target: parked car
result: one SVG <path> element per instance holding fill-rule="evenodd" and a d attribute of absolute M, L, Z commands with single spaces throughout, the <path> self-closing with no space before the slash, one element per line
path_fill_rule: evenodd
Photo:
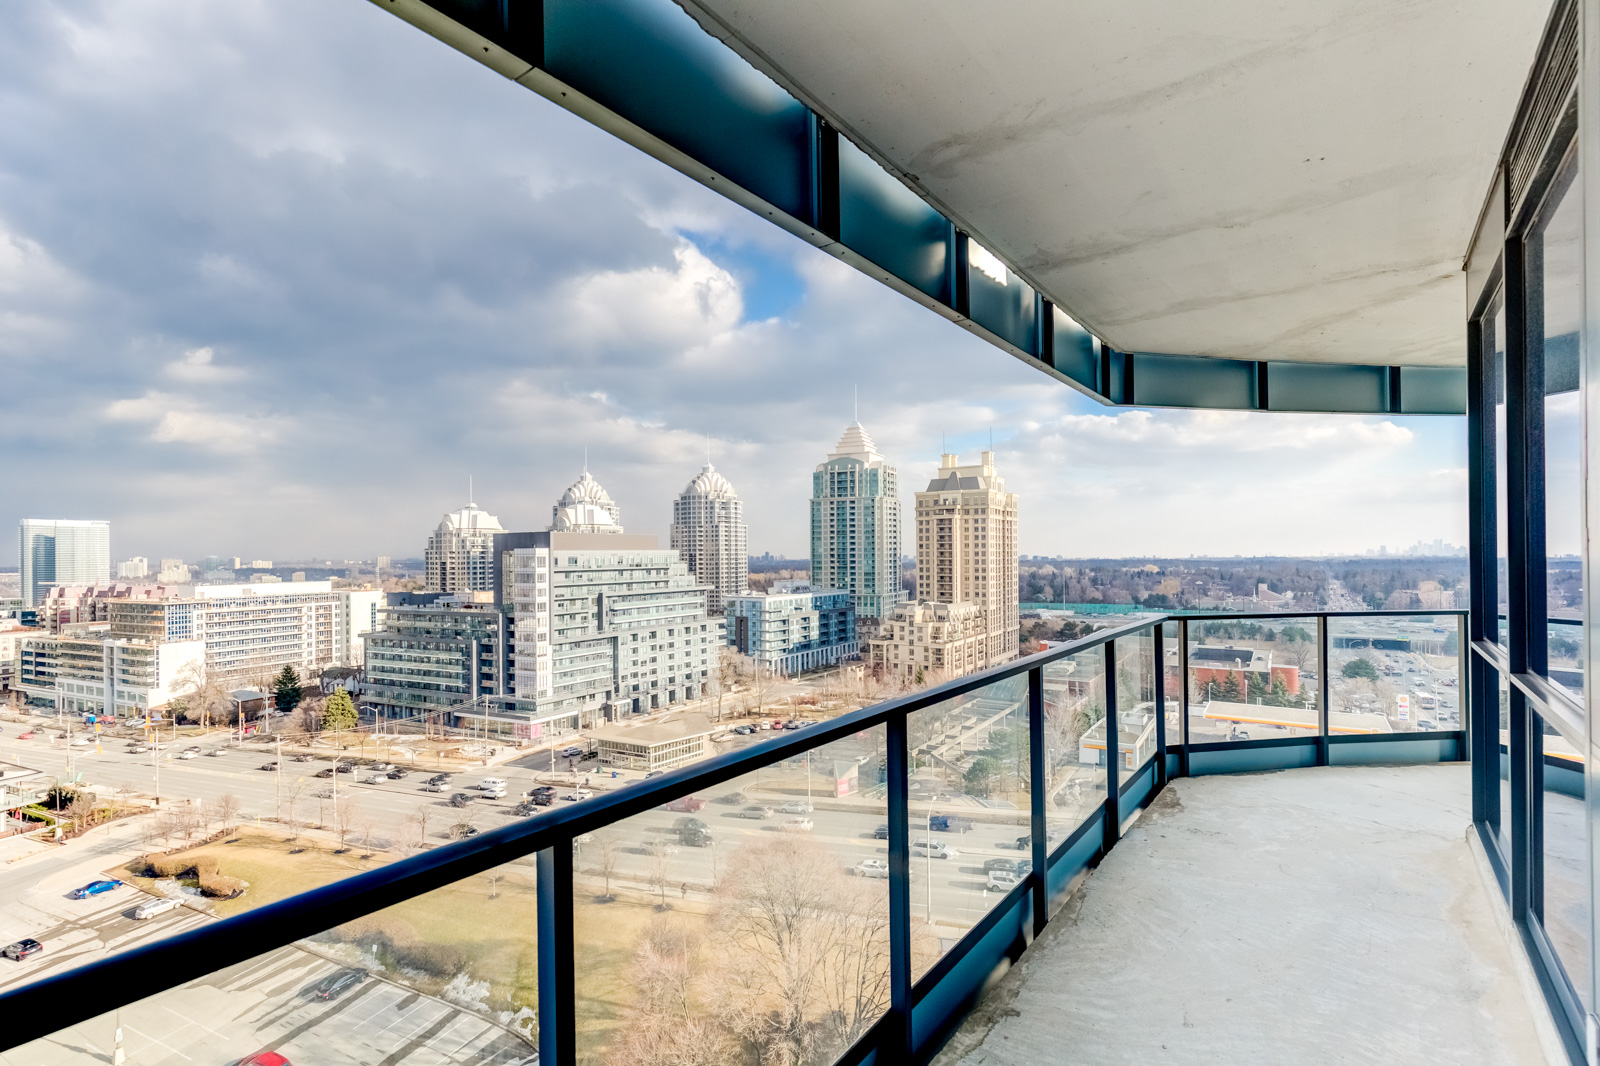
<path fill-rule="evenodd" d="M 814 824 L 810 818 L 802 817 L 791 817 L 779 826 L 780 831 L 791 832 L 811 832 Z"/>
<path fill-rule="evenodd" d="M 577 788 L 561 797 L 563 799 L 568 801 L 577 802 L 591 798 L 592 794 L 589 790 L 582 788 Z"/>
<path fill-rule="evenodd" d="M 356 968 L 347 968 L 326 976 L 313 986 L 312 997 L 318 1000 L 335 1000 L 345 992 L 366 980 L 368 975 L 367 970 Z"/>
<path fill-rule="evenodd" d="M 278 768 L 278 762 L 269 762 L 261 765 L 257 768 L 263 771 L 276 771 Z"/>
<path fill-rule="evenodd" d="M 757 804 L 747 806 L 740 812 L 740 816 L 749 819 L 766 819 L 771 817 L 773 813 L 771 808 L 764 805 Z"/>
<path fill-rule="evenodd" d="M 752 724 L 752 731 L 766 731 L 771 729 L 770 724 L 764 721 L 759 721 Z"/>
<path fill-rule="evenodd" d="M 139 920 L 148 920 L 160 914 L 177 909 L 182 905 L 181 900 L 169 897 L 147 899 L 135 907 L 132 913 L 133 918 Z"/>
<path fill-rule="evenodd" d="M 99 879 L 74 890 L 70 895 L 75 899 L 83 899 L 109 892 L 122 885 L 121 881 L 108 879 Z"/>
<path fill-rule="evenodd" d="M 464 839 L 478 834 L 479 830 L 475 827 L 466 823 L 457 823 L 450 828 L 450 838 L 453 840 Z"/>
<path fill-rule="evenodd" d="M 734 727 L 730 730 L 732 733 L 740 735 L 751 735 L 755 731 L 751 726 L 742 724 Z"/>
<path fill-rule="evenodd" d="M 946 844 L 922 838 L 914 841 L 910 845 L 910 853 L 918 856 L 930 856 L 934 858 L 947 859 L 956 857 L 960 852 Z"/>
<path fill-rule="evenodd" d="M 701 810 L 705 805 L 704 801 L 697 796 L 689 795 L 669 802 L 663 808 L 670 811 L 678 811 L 692 813 Z"/>
<path fill-rule="evenodd" d="M 1019 865 L 1018 861 L 1010 858 L 995 858 L 984 861 L 983 870 L 987 873 L 998 870 L 1015 873 Z"/>
<path fill-rule="evenodd" d="M 330 799 L 334 797 L 334 788 L 325 786 L 316 791 L 313 795 L 314 798 L 321 799 Z"/>
<path fill-rule="evenodd" d="M 466 807 L 471 801 L 473 797 L 467 793 L 461 793 L 459 792 L 452 795 L 449 802 L 452 807 L 459 808 Z"/>
<path fill-rule="evenodd" d="M 251 1055 L 239 1061 L 235 1066 L 291 1066 L 289 1060 L 279 1053 L 270 1051 L 262 1051 Z"/>
<path fill-rule="evenodd" d="M 783 728 L 790 731 L 802 729 L 807 723 L 797 719 L 788 721 L 784 724 Z"/>
<path fill-rule="evenodd" d="M 696 827 L 683 831 L 680 835 L 680 840 L 684 845 L 694 847 L 708 847 L 714 843 L 714 839 L 708 830 L 702 827 Z"/>
<path fill-rule="evenodd" d="M 972 829 L 974 825 L 973 821 L 965 816 L 934 813 L 930 818 L 930 828 L 936 831 L 965 832 Z"/>
<path fill-rule="evenodd" d="M 777 809 L 780 813 L 795 814 L 808 814 L 813 813 L 815 807 L 807 800 L 792 800 L 780 805 Z"/>
<path fill-rule="evenodd" d="M 355 766 L 350 763 L 339 763 L 336 767 L 336 773 L 355 773 Z"/>
<path fill-rule="evenodd" d="M 449 786 L 446 782 L 430 781 L 425 783 L 421 786 L 421 790 L 434 793 L 442 793 L 448 791 Z"/>
<path fill-rule="evenodd" d="M 1016 872 L 998 869 L 987 872 L 986 889 L 997 891 L 1008 891 L 1020 883 L 1021 879 Z"/>
<path fill-rule="evenodd" d="M 585 749 L 577 746 L 569 746 L 560 753 L 561 757 L 572 758 L 580 757 L 585 754 Z"/>
<path fill-rule="evenodd" d="M 317 778 L 329 779 L 334 776 L 334 772 L 333 768 L 329 767 L 316 772 L 313 776 Z"/>
<path fill-rule="evenodd" d="M 889 875 L 889 869 L 886 861 L 878 859 L 866 859 L 851 869 L 856 876 L 871 878 L 886 879 Z"/>

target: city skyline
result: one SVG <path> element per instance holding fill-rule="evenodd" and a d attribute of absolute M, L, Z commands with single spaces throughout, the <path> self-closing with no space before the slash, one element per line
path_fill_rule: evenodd
<path fill-rule="evenodd" d="M 527 470 L 577 469 L 585 452 L 614 495 L 633 501 L 629 529 L 667 536 L 673 494 L 706 456 L 741 490 L 752 549 L 805 557 L 806 487 L 814 456 L 849 418 L 857 389 L 861 415 L 908 484 L 926 483 L 943 451 L 993 450 L 1031 515 L 1018 549 L 1029 554 L 1332 553 L 1384 543 L 1464 539 L 1465 425 L 1457 419 L 1105 409 L 641 154 L 362 4 L 330 8 L 288 0 L 269 7 L 31 9 L 9 11 L 0 85 L 18 111 L 0 139 L 14 166 L 0 195 L 0 312 L 17 322 L 1 357 L 22 404 L 0 436 L 25 461 L 0 472 L 0 524 L 39 514 L 95 514 L 115 523 L 117 556 L 414 557 L 417 533 L 460 504 L 458 485 L 475 476 L 479 498 L 508 525 L 533 529 L 557 484 Z M 319 20 L 315 42 L 293 29 L 297 16 Z M 117 167 L 81 167 L 84 155 L 118 159 Z M 73 412 L 80 431 L 59 433 L 61 412 Z M 97 91 L 63 95 L 56 86 L 93 84 Z"/>

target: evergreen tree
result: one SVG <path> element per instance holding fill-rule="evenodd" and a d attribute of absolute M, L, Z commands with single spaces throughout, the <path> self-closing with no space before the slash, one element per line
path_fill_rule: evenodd
<path fill-rule="evenodd" d="M 297 674 L 291 666 L 286 664 L 274 680 L 274 692 L 276 709 L 281 713 L 291 712 L 299 705 L 303 698 L 303 691 Z"/>
<path fill-rule="evenodd" d="M 1266 681 L 1259 672 L 1251 671 L 1246 674 L 1247 686 L 1246 701 L 1251 702 L 1264 698 L 1268 692 Z"/>
<path fill-rule="evenodd" d="M 357 725 L 358 719 L 356 708 L 347 690 L 338 687 L 328 699 L 324 708 L 322 728 L 328 731 L 339 732 L 353 728 Z"/>

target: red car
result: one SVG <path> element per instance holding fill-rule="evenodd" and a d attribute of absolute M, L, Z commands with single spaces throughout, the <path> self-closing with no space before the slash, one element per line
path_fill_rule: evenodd
<path fill-rule="evenodd" d="M 32 729 L 19 734 L 19 740 L 29 740 L 35 738 L 36 734 Z"/>
<path fill-rule="evenodd" d="M 291 1066 L 287 1058 L 273 1051 L 263 1051 L 251 1055 L 239 1061 L 236 1066 Z"/>
<path fill-rule="evenodd" d="M 697 796 L 691 795 L 670 802 L 664 806 L 666 810 L 690 813 L 698 812 L 705 806 L 705 802 Z"/>

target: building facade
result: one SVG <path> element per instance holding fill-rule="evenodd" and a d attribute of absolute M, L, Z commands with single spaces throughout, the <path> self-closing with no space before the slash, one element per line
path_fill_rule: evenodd
<path fill-rule="evenodd" d="M 697 581 L 708 588 L 708 610 L 714 614 L 723 613 L 725 598 L 747 592 L 749 567 L 746 526 L 743 516 L 743 505 L 730 483 L 708 462 L 675 501 L 670 536 L 670 547 L 677 551 Z"/>
<path fill-rule="evenodd" d="M 425 588 L 435 592 L 450 593 L 492 590 L 493 572 L 493 541 L 496 534 L 506 532 L 495 517 L 470 502 L 464 508 L 445 514 L 428 541 L 425 551 Z"/>
<path fill-rule="evenodd" d="M 676 551 L 660 548 L 655 537 L 622 534 L 618 508 L 586 471 L 557 504 L 550 531 L 508 534 L 497 538 L 497 599 L 510 610 L 514 628 L 507 669 L 519 714 L 559 725 L 556 718 L 591 723 L 607 713 L 641 712 L 707 696 L 715 692 L 717 651 L 723 643 L 723 622 L 706 611 L 708 589 L 695 581 Z"/>
<path fill-rule="evenodd" d="M 380 719 L 408 719 L 445 712 L 510 692 L 501 669 L 507 658 L 510 635 L 507 615 L 494 605 L 491 592 L 452 595 L 396 593 L 381 611 L 379 629 L 365 637 L 366 675 L 362 705 Z"/>
<path fill-rule="evenodd" d="M 851 594 L 858 619 L 882 619 L 903 599 L 900 584 L 901 536 L 901 509 L 896 468 L 888 463 L 858 421 L 848 426 L 834 450 L 814 471 L 810 515 L 811 537 L 811 581 L 819 587 L 844 589 Z"/>
<path fill-rule="evenodd" d="M 199 586 L 168 598 L 118 597 L 94 602 L 104 607 L 104 619 L 59 625 L 58 632 L 22 641 L 16 685 L 32 703 L 76 710 L 125 713 L 164 707 L 173 697 L 198 685 L 227 686 L 266 681 L 286 664 L 307 675 L 328 667 L 362 665 L 365 635 L 377 628 L 378 593 L 374 590 L 335 590 L 325 581 L 272 585 Z"/>
<path fill-rule="evenodd" d="M 898 679 L 908 684 L 927 685 L 971 673 L 983 667 L 988 653 L 988 640 L 981 610 L 976 604 L 922 601 L 899 604 L 887 617 L 869 643 L 868 666 L 875 674 Z"/>
<path fill-rule="evenodd" d="M 803 583 L 779 582 L 767 593 L 745 593 L 725 599 L 724 618 L 727 644 L 775 674 L 792 675 L 837 663 L 860 654 L 853 600 L 847 590 L 819 589 Z"/>
<path fill-rule="evenodd" d="M 943 454 L 939 474 L 929 482 L 927 489 L 916 494 L 915 518 L 917 598 L 952 604 L 973 604 L 979 608 L 985 635 L 984 656 L 977 669 L 1011 660 L 1018 655 L 1019 604 L 1016 495 L 1006 492 L 1004 479 L 996 473 L 993 452 L 983 451 L 978 465 L 961 466 L 957 454 Z"/>
<path fill-rule="evenodd" d="M 132 580 L 144 578 L 149 576 L 149 563 L 147 557 L 133 557 L 118 564 L 116 577 L 120 580 Z"/>
<path fill-rule="evenodd" d="M 23 605 L 27 608 L 35 607 L 50 585 L 91 585 L 108 583 L 111 578 L 110 522 L 101 520 L 72 520 L 22 519 L 19 526 L 19 554 Z"/>

